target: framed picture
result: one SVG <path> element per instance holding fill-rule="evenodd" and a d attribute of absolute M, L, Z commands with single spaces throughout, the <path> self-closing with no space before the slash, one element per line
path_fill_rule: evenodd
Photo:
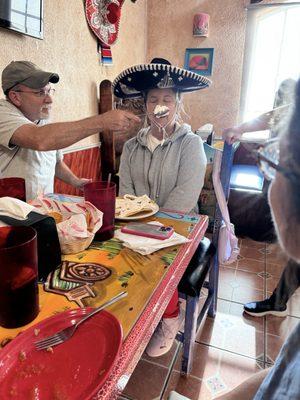
<path fill-rule="evenodd" d="M 213 60 L 214 48 L 187 48 L 185 55 L 185 62 L 184 67 L 188 70 L 197 73 L 201 75 L 208 75 L 208 76 L 212 75 Z"/>

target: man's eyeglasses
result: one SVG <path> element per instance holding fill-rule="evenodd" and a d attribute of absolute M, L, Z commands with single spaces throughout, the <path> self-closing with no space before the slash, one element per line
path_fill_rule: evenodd
<path fill-rule="evenodd" d="M 294 184 L 299 185 L 300 183 L 300 176 L 292 171 L 286 168 L 279 165 L 279 141 L 277 138 L 269 140 L 262 146 L 257 150 L 255 152 L 257 156 L 260 169 L 266 179 L 271 180 L 275 179 L 276 171 L 282 174 Z"/>
<path fill-rule="evenodd" d="M 43 98 L 47 97 L 48 96 L 53 96 L 55 93 L 55 89 L 53 88 L 51 88 L 47 90 L 32 91 L 18 90 L 12 90 L 15 92 L 27 93 L 31 93 L 38 97 Z"/>

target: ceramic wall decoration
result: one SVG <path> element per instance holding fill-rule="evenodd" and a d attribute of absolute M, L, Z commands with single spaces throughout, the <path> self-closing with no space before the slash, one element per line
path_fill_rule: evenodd
<path fill-rule="evenodd" d="M 86 18 L 93 32 L 104 45 L 111 46 L 116 42 L 118 36 L 120 17 L 121 19 L 121 8 L 125 0 L 86 0 L 85 6 Z"/>
<path fill-rule="evenodd" d="M 199 36 L 208 37 L 209 31 L 209 21 L 210 17 L 208 14 L 204 13 L 199 13 L 194 16 L 193 25 L 193 36 Z"/>

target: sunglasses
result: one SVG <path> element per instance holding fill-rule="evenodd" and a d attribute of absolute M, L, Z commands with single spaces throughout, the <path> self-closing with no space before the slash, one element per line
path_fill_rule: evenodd
<path fill-rule="evenodd" d="M 300 182 L 300 176 L 296 173 L 286 168 L 279 165 L 280 154 L 279 145 L 279 138 L 269 140 L 262 146 L 257 150 L 253 150 L 257 158 L 257 162 L 260 169 L 265 178 L 272 181 L 275 177 L 277 171 L 282 174 L 294 184 L 299 186 Z"/>

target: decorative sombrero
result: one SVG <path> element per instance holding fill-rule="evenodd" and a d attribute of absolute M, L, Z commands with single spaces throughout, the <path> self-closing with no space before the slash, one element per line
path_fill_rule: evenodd
<path fill-rule="evenodd" d="M 121 15 L 121 8 L 125 0 L 86 0 L 85 7 L 86 17 L 91 29 L 101 42 L 109 46 L 114 44 L 117 38 L 119 29 L 119 23 Z"/>
<path fill-rule="evenodd" d="M 131 67 L 121 72 L 113 82 L 112 85 L 113 92 L 116 97 L 123 98 L 138 98 L 143 96 L 143 92 L 155 88 L 170 88 L 182 92 L 189 92 L 206 88 L 211 84 L 211 81 L 205 77 L 190 71 L 171 65 L 169 61 L 159 58 L 154 58 L 150 64 L 142 64 Z"/>

